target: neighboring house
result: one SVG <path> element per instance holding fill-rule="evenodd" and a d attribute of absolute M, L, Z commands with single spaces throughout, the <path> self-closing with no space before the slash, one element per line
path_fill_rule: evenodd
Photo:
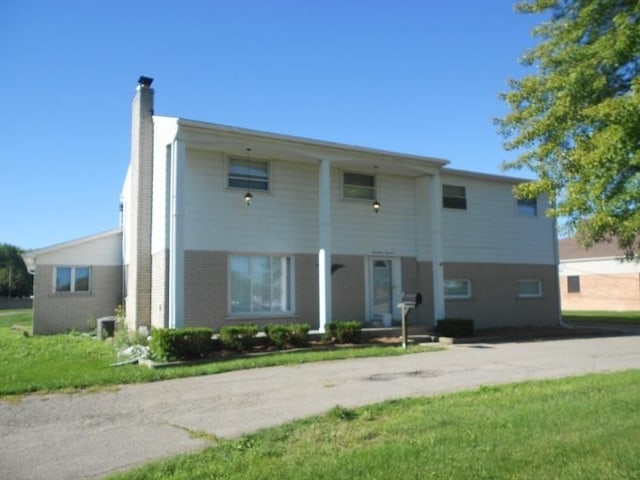
<path fill-rule="evenodd" d="M 640 311 L 640 264 L 636 261 L 623 261 L 624 255 L 619 249 L 615 242 L 597 244 L 588 249 L 581 246 L 574 238 L 559 239 L 559 253 L 560 261 L 559 268 L 562 310 L 636 311 Z"/>
<path fill-rule="evenodd" d="M 35 274 L 33 310 L 34 320 L 33 328 L 34 334 L 45 334 L 56 333 L 71 329 L 88 330 L 88 320 L 113 315 L 115 307 L 122 302 L 122 230 L 118 229 L 104 233 L 25 253 L 23 257 L 29 272 Z"/>
<path fill-rule="evenodd" d="M 152 79 L 141 77 L 133 103 L 131 162 L 122 192 L 123 224 L 124 301 L 128 327 L 220 326 L 241 323 L 306 322 L 321 332 L 330 320 L 354 320 L 387 324 L 401 315 L 397 306 L 403 292 L 422 292 L 424 304 L 412 314 L 412 323 L 427 326 L 444 317 L 474 318 L 477 328 L 557 324 L 559 317 L 557 258 L 554 222 L 545 216 L 546 200 L 520 201 L 511 192 L 518 179 L 450 169 L 443 160 L 231 127 L 153 114 Z M 48 299 L 67 298 L 50 290 L 44 293 Z"/>

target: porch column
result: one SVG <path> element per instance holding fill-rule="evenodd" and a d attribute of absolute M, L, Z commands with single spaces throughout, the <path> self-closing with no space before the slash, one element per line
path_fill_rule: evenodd
<path fill-rule="evenodd" d="M 169 280 L 168 284 L 169 294 L 169 328 L 184 328 L 184 192 L 186 148 L 184 142 L 175 139 L 171 148 L 170 187 L 169 267 Z"/>
<path fill-rule="evenodd" d="M 436 171 L 431 178 L 431 196 L 430 201 L 431 215 L 431 238 L 432 250 L 431 254 L 432 260 L 433 294 L 434 326 L 439 319 L 445 318 L 444 280 L 443 267 L 442 226 L 442 186 L 440 173 Z"/>
<path fill-rule="evenodd" d="M 331 287 L 331 189 L 330 173 L 331 165 L 329 160 L 322 158 L 319 162 L 319 185 L 318 208 L 318 280 L 319 288 L 318 292 L 319 308 L 319 324 L 318 331 L 324 334 L 326 323 L 331 321 L 332 304 Z"/>

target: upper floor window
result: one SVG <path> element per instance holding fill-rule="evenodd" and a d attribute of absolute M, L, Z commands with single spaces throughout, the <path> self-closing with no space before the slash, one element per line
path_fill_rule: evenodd
<path fill-rule="evenodd" d="M 343 172 L 343 197 L 346 198 L 354 199 L 375 200 L 375 176 L 373 175 L 348 172 Z"/>
<path fill-rule="evenodd" d="M 467 209 L 466 188 L 463 186 L 443 185 L 443 208 L 460 209 L 465 210 Z"/>
<path fill-rule="evenodd" d="M 537 198 L 531 199 L 517 199 L 517 214 L 520 216 L 526 216 L 533 217 L 537 216 Z"/>
<path fill-rule="evenodd" d="M 230 157 L 228 169 L 228 187 L 240 188 L 250 190 L 269 191 L 269 162 L 265 160 L 241 158 L 237 157 Z"/>
<path fill-rule="evenodd" d="M 61 293 L 68 292 L 90 293 L 91 275 L 91 268 L 82 266 L 84 267 L 55 267 L 55 292 Z"/>

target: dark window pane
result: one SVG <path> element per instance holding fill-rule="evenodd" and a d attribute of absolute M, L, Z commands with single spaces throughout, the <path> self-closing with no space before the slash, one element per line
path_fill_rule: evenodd
<path fill-rule="evenodd" d="M 567 277 L 568 285 L 568 293 L 579 293 L 580 291 L 580 277 L 578 276 L 569 276 Z"/>
<path fill-rule="evenodd" d="M 71 267 L 56 267 L 56 292 L 71 292 Z"/>
<path fill-rule="evenodd" d="M 74 291 L 79 292 L 89 292 L 90 288 L 90 269 L 87 267 L 76 267 L 75 272 L 75 287 Z"/>
<path fill-rule="evenodd" d="M 517 211 L 518 215 L 523 216 L 537 216 L 537 199 L 517 199 Z"/>
<path fill-rule="evenodd" d="M 467 206 L 466 195 L 466 188 L 463 186 L 443 185 L 443 207 L 446 208 L 457 209 L 461 209 L 466 210 Z"/>

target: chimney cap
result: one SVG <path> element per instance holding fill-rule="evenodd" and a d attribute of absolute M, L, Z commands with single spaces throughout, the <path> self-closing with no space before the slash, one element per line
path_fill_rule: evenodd
<path fill-rule="evenodd" d="M 153 78 L 144 76 L 140 76 L 138 80 L 138 84 L 142 86 L 149 87 L 150 87 L 153 81 Z"/>

